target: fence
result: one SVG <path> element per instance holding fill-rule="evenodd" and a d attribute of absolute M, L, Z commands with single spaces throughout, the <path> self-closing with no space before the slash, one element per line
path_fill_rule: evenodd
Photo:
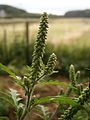
<path fill-rule="evenodd" d="M 39 21 L 32 19 L 34 20 L 26 19 L 9 19 L 5 20 L 7 19 L 2 20 L 4 19 L 0 20 L 0 32 L 1 30 L 0 35 L 0 40 L 3 46 L 2 46 L 4 49 L 4 56 L 3 54 L 4 58 L 8 55 L 7 53 L 9 44 L 7 43 L 12 43 L 12 41 L 15 41 L 16 43 L 16 40 L 23 39 L 26 46 L 25 53 L 25 57 L 28 65 L 30 62 L 29 62 L 31 58 L 30 57 L 29 49 L 30 35 L 30 24 L 32 24 L 37 22 Z M 11 35 L 10 33 L 11 31 Z"/>

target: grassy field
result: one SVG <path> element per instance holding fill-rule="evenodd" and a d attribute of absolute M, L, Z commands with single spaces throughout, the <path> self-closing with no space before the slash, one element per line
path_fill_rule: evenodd
<path fill-rule="evenodd" d="M 60 19 L 62 20 L 57 20 L 50 24 L 49 39 L 51 42 L 52 40 L 52 43 L 57 45 L 58 44 L 63 43 L 68 44 L 66 43 L 71 43 L 75 42 L 76 39 L 79 38 L 84 34 L 89 31 L 90 31 L 90 22 L 87 22 L 87 20 L 81 19 Z"/>
<path fill-rule="evenodd" d="M 46 48 L 46 52 L 44 58 L 44 62 L 46 63 L 48 58 L 52 52 L 56 52 L 55 53 L 57 56 L 58 60 L 57 67 L 59 72 L 58 75 L 54 76 L 53 76 L 49 79 L 53 79 L 66 82 L 68 85 L 68 70 L 70 65 L 73 64 L 75 65 L 76 70 L 80 70 L 82 78 L 79 82 L 86 82 L 87 79 L 87 81 L 90 80 L 85 78 L 89 78 L 90 72 L 85 68 L 89 68 L 90 70 L 90 20 L 88 19 L 83 19 L 79 18 L 81 19 L 65 19 L 49 20 L 50 24 L 49 25 L 49 29 L 48 38 L 47 40 L 48 44 Z M 18 74 L 22 75 L 25 74 L 26 71 L 25 66 L 27 63 L 25 62 L 26 52 L 26 47 L 24 44 L 26 33 L 25 31 L 26 27 L 24 23 L 15 23 L 17 24 L 11 22 L 11 24 L 5 24 L 0 25 L 0 42 L 1 40 L 0 49 L 0 62 L 7 65 L 9 69 L 10 69 L 16 73 L 18 76 Z M 57 95 L 61 88 L 61 86 L 52 86 L 46 85 L 48 86 L 44 86 L 40 85 L 42 86 L 37 87 L 36 91 L 36 95 L 41 97 L 49 95 Z M 11 79 L 4 75 L 6 75 L 6 73 L 4 73 L 0 68 L 0 76 L 1 74 L 0 81 L 0 88 L 7 88 L 11 87 L 20 91 L 22 96 L 23 96 L 23 91 L 12 83 Z M 30 22 L 29 29 L 29 35 L 30 43 L 35 40 L 38 30 L 39 24 L 38 20 L 37 22 L 31 23 Z M 30 60 L 32 59 L 33 45 L 32 43 L 29 47 Z M 6 109 L 8 107 L 2 105 L 1 111 L 3 107 L 5 109 L 3 113 L 7 112 Z M 8 45 L 7 49 L 5 49 L 5 45 Z M 51 108 L 55 109 L 54 106 L 51 106 Z M 32 118 L 36 120 L 38 118 Z M 4 45 L 4 47 L 2 43 L 6 44 Z M 6 41 L 7 43 L 4 42 Z"/>
<path fill-rule="evenodd" d="M 75 64 L 77 68 L 77 66 L 86 67 L 90 67 L 90 61 L 89 63 L 90 55 L 89 53 L 90 49 L 90 19 L 86 19 L 82 18 L 75 19 L 71 18 L 72 19 L 49 19 L 49 29 L 47 42 L 48 44 L 46 50 L 45 59 L 44 59 L 46 64 L 47 59 L 52 52 L 55 52 L 58 57 L 58 61 L 61 62 L 60 65 L 63 64 L 64 69 L 67 70 L 69 65 L 71 64 Z M 3 24 L 0 24 L 0 42 L 1 40 L 0 49 L 0 62 L 2 62 L 4 64 L 8 65 L 15 70 L 15 67 L 10 66 L 12 65 L 19 66 L 26 65 L 27 63 L 25 58 L 26 50 L 25 42 L 24 42 L 26 38 L 26 28 L 25 23 L 19 21 L 19 23 L 16 23 L 11 20 L 8 24 L 5 24 L 5 20 Z M 39 24 L 39 20 L 38 20 L 34 22 L 30 22 L 29 27 L 29 38 L 31 44 L 36 38 L 36 37 L 38 30 Z M 30 61 L 31 63 L 33 48 L 32 43 L 29 47 L 30 53 Z M 7 49 L 5 49 L 5 46 L 7 46 Z M 20 64 L 18 64 L 18 61 L 20 61 Z"/>
<path fill-rule="evenodd" d="M 57 45 L 61 43 L 63 43 L 68 44 L 66 43 L 71 43 L 75 42 L 76 39 L 79 38 L 84 34 L 90 31 L 90 20 L 88 19 L 76 19 L 70 18 L 72 19 L 57 19 L 51 20 L 50 18 L 49 23 L 50 23 L 49 25 L 48 42 L 51 42 L 52 44 Z M 25 24 L 21 22 L 17 23 L 16 24 L 11 21 L 11 24 L 6 24 L 0 25 L 0 37 L 1 41 L 5 36 L 4 34 L 6 34 L 6 38 L 8 42 L 13 41 L 16 39 L 25 39 L 26 34 L 25 33 Z M 31 40 L 35 38 L 36 38 L 37 33 L 39 24 L 38 19 L 37 22 L 33 23 L 31 22 L 29 25 L 29 39 Z M 3 32 L 7 31 L 6 32 L 6 33 Z"/>

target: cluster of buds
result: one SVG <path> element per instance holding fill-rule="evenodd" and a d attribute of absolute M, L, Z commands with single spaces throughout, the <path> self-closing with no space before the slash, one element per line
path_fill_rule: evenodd
<path fill-rule="evenodd" d="M 80 79 L 80 71 L 75 72 L 75 68 L 74 65 L 70 65 L 69 72 L 69 78 L 71 83 L 71 87 L 68 89 L 67 94 L 67 95 L 71 95 L 70 94 L 73 90 L 76 91 L 77 94 L 80 95 L 81 90 L 82 89 L 78 87 L 78 82 Z"/>
<path fill-rule="evenodd" d="M 77 71 L 75 77 L 75 78 L 77 82 L 80 78 L 80 71 Z"/>
<path fill-rule="evenodd" d="M 72 86 L 74 86 L 75 88 L 76 84 L 75 73 L 75 69 L 73 65 L 70 65 L 69 74 L 69 78 L 71 82 Z"/>
<path fill-rule="evenodd" d="M 70 65 L 69 72 L 69 78 L 71 82 L 71 85 L 74 87 L 76 87 L 77 83 L 80 78 L 80 71 L 75 72 L 75 70 L 74 65 Z"/>
<path fill-rule="evenodd" d="M 81 94 L 78 98 L 78 103 L 81 105 L 83 105 L 85 101 L 86 103 L 87 100 L 90 96 L 90 88 L 88 86 L 87 88 L 83 90 Z"/>
<path fill-rule="evenodd" d="M 44 73 L 45 75 L 49 75 L 53 73 L 54 68 L 56 64 L 57 58 L 55 54 L 54 53 L 50 55 L 49 59 L 45 68 Z"/>
<path fill-rule="evenodd" d="M 73 117 L 78 111 L 79 110 L 81 109 L 81 105 L 85 105 L 84 104 L 90 97 L 90 84 L 89 87 L 88 87 L 82 91 L 81 95 L 77 98 L 75 99 L 77 102 L 78 103 L 74 106 L 71 106 L 65 111 L 63 115 L 60 116 L 62 117 L 58 119 L 60 120 L 71 120 Z"/>
<path fill-rule="evenodd" d="M 48 22 L 48 18 L 46 13 L 44 13 L 41 18 L 40 26 L 39 29 L 36 41 L 34 46 L 34 50 L 32 58 L 32 69 L 30 75 L 31 73 L 31 78 L 32 80 L 36 80 L 40 75 L 41 69 L 41 64 L 44 52 L 45 47 L 45 43 L 47 35 Z"/>

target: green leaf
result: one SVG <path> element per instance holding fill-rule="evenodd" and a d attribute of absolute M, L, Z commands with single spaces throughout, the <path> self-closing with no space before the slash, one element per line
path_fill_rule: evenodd
<path fill-rule="evenodd" d="M 69 86 L 70 85 L 64 82 L 55 81 L 51 80 L 47 81 L 43 80 L 45 81 L 41 81 L 40 84 L 42 84 L 49 85 L 47 84 L 54 85 L 59 85 L 65 88 Z"/>
<path fill-rule="evenodd" d="M 0 62 L 0 67 L 9 74 L 13 77 L 16 78 L 15 72 L 14 74 L 11 70 L 10 70 L 4 65 L 1 63 Z"/>
<path fill-rule="evenodd" d="M 14 107 L 13 103 L 8 99 L 2 96 L 0 96 L 0 100 L 1 99 L 5 101 L 9 104 L 13 106 Z"/>
<path fill-rule="evenodd" d="M 4 100 L 6 102 L 14 107 L 15 107 L 13 103 L 13 100 L 11 98 L 10 93 L 9 95 L 8 91 L 4 90 L 5 91 L 1 90 L 0 91 L 0 99 Z"/>
<path fill-rule="evenodd" d="M 10 93 L 16 107 L 18 109 L 24 106 L 23 105 L 21 102 L 20 104 L 20 102 L 22 98 L 19 97 L 19 95 L 16 90 L 12 89 L 10 89 Z"/>
<path fill-rule="evenodd" d="M 89 120 L 87 112 L 84 110 L 80 110 L 77 112 L 78 113 L 74 115 L 73 120 Z"/>
<path fill-rule="evenodd" d="M 38 112 L 34 113 L 41 118 L 43 120 L 49 120 L 50 113 L 48 107 L 46 107 L 43 105 L 37 105 L 36 107 L 35 105 L 35 110 Z"/>
<path fill-rule="evenodd" d="M 1 63 L 0 62 L 0 67 L 5 71 L 12 77 L 14 78 L 16 83 L 24 88 L 23 81 L 22 83 L 21 77 L 15 75 L 15 73 L 14 73 Z"/>
<path fill-rule="evenodd" d="M 36 109 L 39 113 L 42 113 L 38 115 L 44 120 L 48 120 L 49 116 L 49 113 L 48 108 L 42 105 L 38 105 L 37 104 Z"/>
<path fill-rule="evenodd" d="M 6 96 L 10 97 L 10 96 L 6 90 L 4 90 L 0 89 L 0 96 Z"/>
<path fill-rule="evenodd" d="M 53 102 L 54 103 L 67 104 L 72 105 L 73 106 L 77 104 L 77 101 L 74 100 L 68 97 L 64 96 L 50 96 L 46 97 L 40 98 L 37 99 L 36 97 L 35 102 L 35 104 L 38 104 L 49 103 Z"/>
<path fill-rule="evenodd" d="M 2 116 L 0 116 L 0 120 L 9 120 L 8 117 Z"/>
<path fill-rule="evenodd" d="M 10 89 L 10 93 L 13 100 L 16 107 L 18 106 L 18 99 L 17 98 L 19 95 L 16 90 L 12 89 Z"/>
<path fill-rule="evenodd" d="M 73 92 L 79 94 L 80 92 L 80 90 L 76 87 L 74 87 L 74 86 L 70 84 L 69 87 Z"/>

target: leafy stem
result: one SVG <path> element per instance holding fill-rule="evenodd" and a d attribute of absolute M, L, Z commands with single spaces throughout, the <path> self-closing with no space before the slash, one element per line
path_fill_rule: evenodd
<path fill-rule="evenodd" d="M 26 102 L 26 106 L 25 110 L 24 110 L 22 115 L 20 119 L 21 120 L 23 120 L 28 112 L 30 112 L 30 108 L 31 106 L 30 102 L 31 102 L 34 89 L 35 85 L 33 84 L 31 89 L 28 89 L 28 96 L 26 97 L 28 97 Z"/>

